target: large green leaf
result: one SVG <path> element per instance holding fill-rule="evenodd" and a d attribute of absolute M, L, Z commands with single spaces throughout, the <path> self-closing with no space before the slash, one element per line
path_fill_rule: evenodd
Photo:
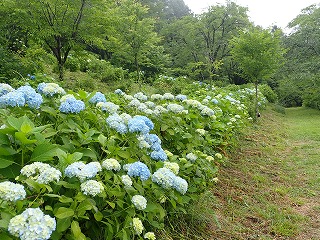
<path fill-rule="evenodd" d="M 23 145 L 32 144 L 38 141 L 36 140 L 32 140 L 28 139 L 26 133 L 22 132 L 16 132 L 15 134 L 15 138 L 20 141 Z"/>
<path fill-rule="evenodd" d="M 0 168 L 6 168 L 14 163 L 15 163 L 12 156 L 9 155 L 9 156 L 0 155 Z"/>
<path fill-rule="evenodd" d="M 52 160 L 54 156 L 57 156 L 57 151 L 58 147 L 56 145 L 48 143 L 44 143 L 37 146 L 34 150 L 31 156 L 30 161 L 34 162 L 38 161 L 41 162 Z"/>
<path fill-rule="evenodd" d="M 70 208 L 60 207 L 55 214 L 55 217 L 59 218 L 57 219 L 62 219 L 74 216 L 74 210 Z"/>
<path fill-rule="evenodd" d="M 71 224 L 71 231 L 74 237 L 74 239 L 81 240 L 86 240 L 86 239 L 85 235 L 81 232 L 81 229 L 79 225 L 79 222 L 75 221 L 74 220 Z"/>

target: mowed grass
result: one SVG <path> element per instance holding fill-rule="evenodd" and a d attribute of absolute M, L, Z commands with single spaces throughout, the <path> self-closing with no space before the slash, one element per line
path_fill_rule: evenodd
<path fill-rule="evenodd" d="M 204 194 L 202 200 L 192 207 L 188 215 L 179 217 L 173 222 L 171 228 L 159 239 L 229 239 L 282 239 L 315 240 L 320 239 L 320 125 L 320 111 L 304 108 L 296 108 L 286 109 L 286 114 L 277 113 L 268 108 L 262 115 L 257 124 L 246 130 L 238 145 L 221 167 L 219 174 L 219 181 L 214 188 Z"/>

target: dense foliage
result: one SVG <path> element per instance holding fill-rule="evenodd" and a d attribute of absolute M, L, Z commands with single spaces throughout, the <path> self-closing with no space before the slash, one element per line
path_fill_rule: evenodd
<path fill-rule="evenodd" d="M 10 239 L 14 236 L 23 239 L 34 239 L 34 234 L 38 234 L 37 239 L 139 239 L 154 239 L 153 231 L 164 227 L 164 218 L 179 212 L 186 213 L 188 204 L 198 199 L 202 192 L 214 183 L 217 171 L 225 150 L 234 143 L 238 132 L 250 121 L 247 108 L 255 91 L 249 88 L 228 90 L 197 83 L 191 84 L 184 89 L 184 94 L 174 95 L 170 93 L 146 95 L 142 91 L 130 96 L 119 89 L 106 95 L 100 92 L 90 93 L 84 91 L 74 92 L 65 90 L 55 83 L 40 83 L 35 89 L 27 85 L 15 89 L 5 83 L 0 85 L 0 116 L 2 124 L 0 131 L 1 144 L 0 159 L 1 238 Z M 260 99 L 261 108 L 265 105 L 266 100 L 261 94 Z"/>

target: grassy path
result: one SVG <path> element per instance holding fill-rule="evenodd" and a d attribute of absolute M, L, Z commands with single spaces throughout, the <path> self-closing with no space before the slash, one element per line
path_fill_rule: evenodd
<path fill-rule="evenodd" d="M 211 194 L 214 200 L 210 207 L 214 209 L 217 219 L 209 226 L 206 237 L 192 239 L 275 239 L 320 240 L 320 111 L 301 108 L 286 109 L 286 114 L 282 115 L 270 110 L 265 112 L 257 125 L 249 131 L 230 161 L 226 165 L 222 166 L 219 177 L 219 182 Z"/>

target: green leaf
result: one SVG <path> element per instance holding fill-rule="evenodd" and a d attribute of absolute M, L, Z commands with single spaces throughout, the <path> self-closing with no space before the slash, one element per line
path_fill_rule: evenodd
<path fill-rule="evenodd" d="M 69 208 L 61 207 L 60 207 L 55 214 L 55 217 L 59 218 L 57 219 L 62 219 L 74 216 L 74 210 Z"/>
<path fill-rule="evenodd" d="M 57 221 L 57 231 L 59 232 L 63 232 L 65 231 L 70 227 L 71 223 L 71 217 L 67 217 L 69 218 L 59 219 Z"/>
<path fill-rule="evenodd" d="M 13 238 L 11 238 L 8 234 L 4 233 L 0 233 L 0 239 L 3 240 L 13 240 Z"/>
<path fill-rule="evenodd" d="M 57 151 L 58 147 L 56 145 L 48 143 L 44 143 L 37 146 L 34 150 L 31 156 L 30 161 L 34 162 L 39 161 L 37 162 L 42 162 L 51 160 L 54 156 L 57 156 Z"/>
<path fill-rule="evenodd" d="M 101 134 L 100 134 L 98 138 L 99 143 L 104 147 L 108 144 L 107 143 L 108 138 Z"/>
<path fill-rule="evenodd" d="M 87 157 L 93 160 L 94 161 L 98 160 L 97 159 L 97 155 L 94 151 L 89 148 L 83 148 L 85 149 L 76 150 L 83 154 L 83 157 Z"/>
<path fill-rule="evenodd" d="M 18 130 L 19 131 L 23 122 L 23 119 L 21 118 L 16 118 L 12 116 L 9 116 L 7 119 L 8 124 L 16 130 Z"/>
<path fill-rule="evenodd" d="M 10 145 L 11 144 L 9 139 L 7 135 L 2 133 L 0 133 L 0 141 L 1 145 Z"/>
<path fill-rule="evenodd" d="M 28 133 L 32 131 L 33 127 L 31 124 L 26 121 L 24 121 L 21 126 L 20 129 L 20 131 L 27 134 Z"/>
<path fill-rule="evenodd" d="M 4 156 L 0 155 L 0 168 L 7 168 L 7 167 L 12 165 L 12 164 L 16 162 L 13 161 L 13 157 L 11 156 Z"/>
<path fill-rule="evenodd" d="M 71 226 L 71 231 L 74 237 L 74 239 L 81 240 L 86 240 L 86 239 L 85 235 L 81 232 L 81 229 L 79 225 L 79 222 L 75 221 L 72 221 Z"/>
<path fill-rule="evenodd" d="M 106 201 L 111 208 L 114 209 L 115 207 L 115 203 L 107 201 Z"/>
<path fill-rule="evenodd" d="M 129 151 L 123 150 L 121 150 L 117 152 L 117 155 L 125 159 L 129 159 L 131 155 Z"/>
<path fill-rule="evenodd" d="M 28 139 L 26 133 L 22 132 L 16 132 L 15 134 L 15 138 L 20 141 L 23 145 L 32 144 L 38 141 L 36 140 L 32 140 Z"/>
<path fill-rule="evenodd" d="M 56 116 L 57 114 L 57 110 L 54 109 L 54 108 L 46 106 L 41 106 L 41 110 L 44 112 L 48 113 L 53 116 Z"/>
<path fill-rule="evenodd" d="M 99 211 L 94 214 L 94 219 L 95 217 L 96 221 L 100 221 L 99 222 L 103 219 L 103 214 Z"/>

